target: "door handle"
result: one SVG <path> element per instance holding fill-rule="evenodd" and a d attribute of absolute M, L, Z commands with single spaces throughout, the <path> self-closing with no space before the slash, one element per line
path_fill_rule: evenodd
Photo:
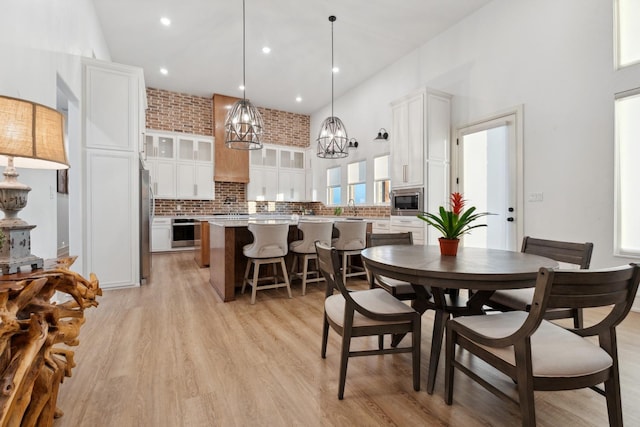
<path fill-rule="evenodd" d="M 514 218 L 512 217 L 508 217 L 507 220 L 509 222 L 514 222 Z"/>

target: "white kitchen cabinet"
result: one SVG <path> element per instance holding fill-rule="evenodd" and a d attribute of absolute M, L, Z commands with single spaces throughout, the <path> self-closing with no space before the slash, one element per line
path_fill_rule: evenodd
<path fill-rule="evenodd" d="M 151 241 L 151 251 L 154 252 L 171 251 L 171 218 L 154 218 L 152 222 Z"/>
<path fill-rule="evenodd" d="M 407 217 L 399 216 L 390 216 L 390 232 L 394 233 L 403 232 L 412 232 L 413 236 L 413 244 L 425 244 L 425 240 L 427 223 L 424 221 L 416 217 L 406 216 Z"/>
<path fill-rule="evenodd" d="M 154 134 L 147 131 L 145 138 L 145 155 L 147 160 L 156 159 L 160 159 L 171 160 L 175 158 L 176 140 L 173 136 L 169 135 Z"/>
<path fill-rule="evenodd" d="M 306 188 L 305 183 L 306 179 L 305 166 L 305 152 L 299 149 L 285 148 L 280 148 L 279 153 L 278 191 L 277 201 L 301 201 L 306 199 Z"/>
<path fill-rule="evenodd" d="M 150 183 L 154 198 L 175 198 L 176 194 L 176 163 L 172 160 L 166 160 L 155 159 L 146 161 L 146 166 L 150 173 Z"/>
<path fill-rule="evenodd" d="M 428 212 L 437 212 L 440 206 L 445 206 L 449 203 L 450 187 L 450 122 L 451 96 L 440 92 L 428 90 L 426 94 L 426 119 L 427 127 L 426 132 L 425 195 L 425 205 L 423 209 Z M 431 244 L 438 244 L 439 232 L 432 227 L 426 227 L 426 243 Z"/>
<path fill-rule="evenodd" d="M 77 225 L 86 231 L 83 253 L 84 262 L 83 267 L 85 277 L 93 271 L 99 278 L 102 289 L 134 286 L 140 283 L 139 157 L 140 148 L 144 146 L 144 111 L 146 104 L 145 86 L 142 69 L 88 58 L 82 58 L 82 139 L 85 167 L 81 168 L 82 198 L 86 210 L 83 219 L 86 223 Z"/>
<path fill-rule="evenodd" d="M 431 89 L 423 89 L 392 103 L 392 143 L 390 147 L 391 153 L 391 188 L 424 187 L 427 195 L 433 190 L 439 195 L 448 191 L 450 124 L 450 116 L 451 96 L 447 94 Z M 435 172 L 429 174 L 429 164 L 435 164 L 439 172 L 446 174 L 446 187 L 432 187 L 430 182 L 429 175 L 434 176 Z M 443 177 L 438 177 L 439 183 L 443 182 Z M 424 206 L 425 211 L 430 207 Z"/>
<path fill-rule="evenodd" d="M 252 151 L 250 155 L 250 181 L 247 187 L 247 199 L 262 201 L 301 201 L 306 199 L 305 150 L 275 145 L 265 146 L 262 150 Z"/>
<path fill-rule="evenodd" d="M 213 199 L 213 167 L 211 163 L 207 164 L 200 164 L 193 162 L 177 162 L 176 167 L 176 198 L 181 199 Z"/>
<path fill-rule="evenodd" d="M 305 199 L 305 177 L 306 175 L 304 170 L 286 169 L 281 168 L 278 173 L 278 188 L 277 201 L 301 201 Z"/>
<path fill-rule="evenodd" d="M 274 201 L 277 199 L 278 183 L 278 172 L 277 168 L 261 167 L 252 167 L 250 169 L 250 182 L 247 186 L 247 200 L 266 201 Z"/>
<path fill-rule="evenodd" d="M 213 141 L 211 138 L 199 137 L 195 135 L 188 135 L 186 136 L 177 136 L 178 144 L 177 155 L 176 159 L 179 161 L 194 161 L 204 163 L 213 163 Z M 213 182 L 213 175 L 211 179 Z"/>
<path fill-rule="evenodd" d="M 425 109 L 425 92 L 421 91 L 392 104 L 392 142 L 390 147 L 391 161 L 391 184 L 393 188 L 412 187 L 422 187 L 424 183 L 424 171 L 425 121 L 424 115 Z"/>
<path fill-rule="evenodd" d="M 372 222 L 372 233 L 389 233 L 391 232 L 390 225 L 390 220 L 388 219 L 378 219 L 370 221 Z"/>
<path fill-rule="evenodd" d="M 150 172 L 152 189 L 156 198 L 173 199 L 214 200 L 213 167 L 213 138 L 205 136 L 164 132 L 160 131 L 147 130 L 145 141 L 146 165 Z"/>

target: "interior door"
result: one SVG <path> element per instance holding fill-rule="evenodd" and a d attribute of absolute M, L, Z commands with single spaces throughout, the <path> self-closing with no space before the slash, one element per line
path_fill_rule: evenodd
<path fill-rule="evenodd" d="M 464 237 L 463 244 L 470 247 L 482 247 L 509 250 L 518 250 L 523 233 L 523 196 L 521 188 L 522 178 L 522 152 L 519 111 L 493 118 L 459 129 L 455 148 L 457 161 L 454 185 L 467 201 L 467 206 L 475 206 L 478 212 L 490 212 L 492 215 L 480 219 L 478 223 L 486 223 L 487 227 L 477 228 Z"/>

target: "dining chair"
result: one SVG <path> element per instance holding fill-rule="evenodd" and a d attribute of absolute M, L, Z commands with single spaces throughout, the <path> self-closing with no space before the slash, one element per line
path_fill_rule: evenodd
<path fill-rule="evenodd" d="M 543 256 L 557 261 L 584 269 L 589 269 L 593 248 L 593 243 L 578 243 L 539 239 L 526 236 L 523 240 L 521 252 Z M 486 305 L 501 311 L 511 311 L 515 310 L 530 311 L 534 291 L 532 287 L 527 289 L 500 290 L 493 293 Z M 578 308 L 558 308 L 548 309 L 545 315 L 546 320 L 572 318 L 575 328 L 581 328 L 583 324 L 583 318 L 582 309 Z"/>
<path fill-rule="evenodd" d="M 327 350 L 329 326 L 342 337 L 340 363 L 338 399 L 343 400 L 348 361 L 350 357 L 397 353 L 411 353 L 412 357 L 413 387 L 416 392 L 420 390 L 420 358 L 421 318 L 420 314 L 382 289 L 369 289 L 351 292 L 346 287 L 342 279 L 339 256 L 336 249 L 316 241 L 319 267 L 327 283 L 326 290 L 321 356 L 325 359 Z M 375 336 L 411 333 L 411 345 L 405 347 L 385 348 L 351 351 L 351 338 L 356 337 Z"/>
<path fill-rule="evenodd" d="M 464 316 L 447 321 L 445 369 L 445 403 L 452 405 L 455 367 L 496 395 L 506 400 L 514 400 L 501 389 L 480 376 L 480 371 L 474 357 L 479 358 L 512 379 L 517 391 L 523 426 L 535 426 L 534 391 L 570 390 L 589 387 L 606 397 L 610 426 L 619 426 L 623 424 L 616 336 L 616 327 L 627 315 L 633 303 L 640 280 L 640 265 L 631 265 L 599 270 L 554 270 L 543 268 L 539 269 L 530 312 L 514 311 L 489 315 Z M 609 307 L 608 314 L 596 324 L 587 327 L 568 330 L 544 319 L 547 308 L 567 308 Z M 469 352 L 473 357 L 465 354 L 459 359 L 455 357 L 456 346 Z M 594 387 L 604 382 L 604 390 Z M 596 342 L 588 337 L 598 337 Z"/>
<path fill-rule="evenodd" d="M 416 293 L 411 283 L 393 278 L 376 275 L 368 280 L 371 288 L 378 287 L 385 290 L 395 297 L 401 300 L 416 300 Z M 366 246 L 370 247 L 388 245 L 413 245 L 413 236 L 412 232 L 400 232 L 398 233 L 367 233 L 366 238 Z"/>
<path fill-rule="evenodd" d="M 367 274 L 365 268 L 361 265 L 356 265 L 351 261 L 354 256 L 360 257 L 360 253 L 366 246 L 366 234 L 367 222 L 360 220 L 338 220 L 334 222 L 334 227 L 338 234 L 336 238 L 332 239 L 332 245 L 338 252 L 342 259 L 342 274 L 344 284 L 348 277 L 358 276 Z"/>
<path fill-rule="evenodd" d="M 243 254 L 248 258 L 241 293 L 244 293 L 247 283 L 252 287 L 251 304 L 255 304 L 256 294 L 258 290 L 272 289 L 276 288 L 286 287 L 289 298 L 292 298 L 289 279 L 284 258 L 288 252 L 287 240 L 289 228 L 289 223 L 264 224 L 260 223 L 248 223 L 248 229 L 252 234 L 255 241 L 243 247 Z M 260 266 L 266 264 L 273 264 L 273 276 L 259 278 Z M 277 270 L 279 264 L 282 271 L 282 282 L 278 281 Z M 273 282 L 269 284 L 260 284 L 260 280 L 272 280 Z M 253 276 L 250 278 L 250 272 L 253 265 Z"/>

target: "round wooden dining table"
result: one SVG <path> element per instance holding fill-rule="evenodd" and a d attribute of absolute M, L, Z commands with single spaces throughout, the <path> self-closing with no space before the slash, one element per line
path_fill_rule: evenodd
<path fill-rule="evenodd" d="M 467 301 L 464 309 L 456 308 L 455 315 L 482 314 L 484 304 L 494 291 L 498 290 L 534 287 L 538 271 L 541 267 L 556 268 L 559 264 L 554 260 L 533 254 L 493 249 L 460 247 L 457 256 L 441 256 L 439 246 L 427 245 L 390 245 L 365 248 L 361 254 L 365 267 L 371 272 L 369 280 L 373 281 L 375 275 L 384 276 L 412 283 L 417 296 L 414 308 L 422 313 L 428 308 L 435 308 L 435 315 L 427 384 L 427 392 L 432 395 L 446 322 L 452 312 L 445 302 L 445 289 L 467 289 L 474 290 L 473 296 Z M 431 289 L 431 296 L 425 285 Z"/>

